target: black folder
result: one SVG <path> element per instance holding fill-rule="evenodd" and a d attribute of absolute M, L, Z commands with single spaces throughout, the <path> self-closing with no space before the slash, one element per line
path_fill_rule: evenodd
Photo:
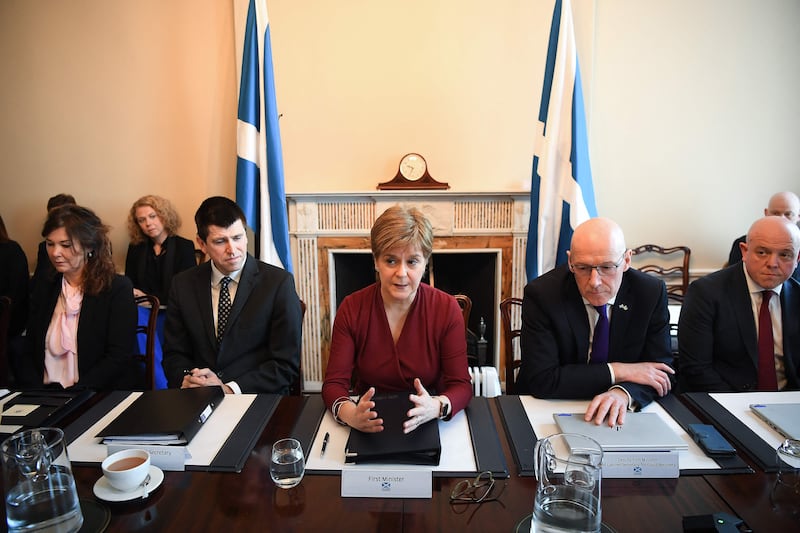
<path fill-rule="evenodd" d="M 142 443 L 183 445 L 191 441 L 210 415 L 224 399 L 224 392 L 221 387 L 212 386 L 184 389 L 171 389 L 146 391 L 96 436 L 103 438 L 104 442 L 113 441 L 134 441 Z"/>
<path fill-rule="evenodd" d="M 429 465 L 438 465 L 440 461 L 441 449 L 438 421 L 434 420 L 427 422 L 408 434 L 404 434 L 402 424 L 407 418 L 407 411 L 413 407 L 413 403 L 408 399 L 409 393 L 378 394 L 373 399 L 378 416 L 384 420 L 384 430 L 377 433 L 364 433 L 352 428 L 345 450 L 345 463 L 375 463 Z"/>

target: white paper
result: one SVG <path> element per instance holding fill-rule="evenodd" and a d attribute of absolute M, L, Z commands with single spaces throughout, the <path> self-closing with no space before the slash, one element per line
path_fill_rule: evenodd
<path fill-rule="evenodd" d="M 214 458 L 256 397 L 256 394 L 228 394 L 208 419 L 186 448 L 191 457 L 186 460 L 186 466 L 209 466 Z M 133 392 L 68 446 L 68 453 L 72 462 L 100 463 L 107 455 L 107 448 L 96 435 L 143 393 Z"/>
<path fill-rule="evenodd" d="M 463 409 L 449 421 L 438 421 L 442 448 L 440 464 L 436 466 L 410 465 L 402 465 L 403 470 L 426 470 L 452 472 L 476 472 L 477 469 L 467 417 Z M 324 470 L 329 471 L 346 469 L 358 469 L 373 470 L 377 468 L 377 463 L 363 464 L 345 464 L 344 450 L 349 436 L 350 427 L 338 424 L 334 419 L 330 411 L 326 410 L 306 460 L 306 469 L 311 470 Z M 324 456 L 320 456 L 323 438 L 326 433 L 330 435 Z"/>
<path fill-rule="evenodd" d="M 776 449 L 786 438 L 754 414 L 749 407 L 752 404 L 759 404 L 796 403 L 800 402 L 800 391 L 779 391 L 777 392 L 760 392 L 710 393 L 709 396 L 716 401 L 732 414 L 769 445 Z"/>
<path fill-rule="evenodd" d="M 538 438 L 542 438 L 560 432 L 553 418 L 554 412 L 585 412 L 590 402 L 589 400 L 548 400 L 538 399 L 531 396 L 519 396 L 521 401 L 533 429 Z M 686 431 L 656 402 L 652 402 L 641 411 L 657 413 L 667 424 L 674 431 L 686 442 L 689 448 L 688 450 L 679 452 L 679 461 L 680 469 L 718 469 L 722 468 L 714 460 L 707 456 Z"/>

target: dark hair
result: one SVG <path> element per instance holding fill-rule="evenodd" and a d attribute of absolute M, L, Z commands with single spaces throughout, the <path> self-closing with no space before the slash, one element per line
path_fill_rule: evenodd
<path fill-rule="evenodd" d="M 138 244 L 150 239 L 143 231 L 136 220 L 136 210 L 140 207 L 151 207 L 160 219 L 166 232 L 170 236 L 176 233 L 181 224 L 180 217 L 172 204 L 166 199 L 159 196 L 151 195 L 147 195 L 138 199 L 132 206 L 130 210 L 127 223 L 129 236 L 132 244 Z"/>
<path fill-rule="evenodd" d="M 1 215 L 0 217 L 0 243 L 4 243 L 9 242 L 9 238 L 8 233 Z"/>
<path fill-rule="evenodd" d="M 73 204 L 66 204 L 49 211 L 42 230 L 42 237 L 46 237 L 55 230 L 59 228 L 64 228 L 70 240 L 79 242 L 86 258 L 81 278 L 81 283 L 84 293 L 90 295 L 96 295 L 110 287 L 116 273 L 111 254 L 111 245 L 108 235 L 109 229 L 92 210 Z"/>
<path fill-rule="evenodd" d="M 209 226 L 214 225 L 223 228 L 227 228 L 234 224 L 237 220 L 241 220 L 243 225 L 247 224 L 246 218 L 240 207 L 234 202 L 228 198 L 220 196 L 217 196 L 208 198 L 202 202 L 195 214 L 195 221 L 197 229 L 197 233 L 201 240 L 205 241 L 208 236 L 209 230 Z"/>
<path fill-rule="evenodd" d="M 57 207 L 70 204 L 75 204 L 77 203 L 74 196 L 67 194 L 61 193 L 49 198 L 47 205 L 47 210 L 49 211 Z"/>

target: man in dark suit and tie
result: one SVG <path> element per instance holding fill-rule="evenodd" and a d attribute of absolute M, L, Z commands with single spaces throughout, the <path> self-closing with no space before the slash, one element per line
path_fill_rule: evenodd
<path fill-rule="evenodd" d="M 616 223 L 606 218 L 593 218 L 575 228 L 568 254 L 568 264 L 558 267 L 530 282 L 524 290 L 521 339 L 522 364 L 517 382 L 518 389 L 540 398 L 592 399 L 584 419 L 610 425 L 623 424 L 626 411 L 641 409 L 656 397 L 666 395 L 672 388 L 672 375 L 667 298 L 665 284 L 656 278 L 630 268 L 631 252 L 626 247 L 622 231 Z"/>
<path fill-rule="evenodd" d="M 228 198 L 212 197 L 204 201 L 196 212 L 197 243 L 211 260 L 174 276 L 171 286 L 166 320 L 163 365 L 169 386 L 183 388 L 215 385 L 222 386 L 226 393 L 273 393 L 286 394 L 299 372 L 302 312 L 292 276 L 283 269 L 258 261 L 247 253 L 246 219 L 240 208 Z"/>
<path fill-rule="evenodd" d="M 800 252 L 800 228 L 780 216 L 766 216 L 752 225 L 742 246 L 742 261 L 692 282 L 682 306 L 678 330 L 681 384 L 689 391 L 739 391 L 800 389 L 800 283 L 790 277 L 797 265 Z"/>

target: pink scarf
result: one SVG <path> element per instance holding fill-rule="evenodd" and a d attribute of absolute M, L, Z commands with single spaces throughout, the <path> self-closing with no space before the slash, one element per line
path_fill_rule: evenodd
<path fill-rule="evenodd" d="M 45 370 L 44 383 L 51 383 L 58 382 L 65 388 L 73 385 L 79 380 L 77 362 L 77 333 L 79 316 L 83 297 L 82 289 L 73 287 L 62 277 L 62 290 L 55 308 L 48 331 L 48 336 L 45 348 Z"/>

